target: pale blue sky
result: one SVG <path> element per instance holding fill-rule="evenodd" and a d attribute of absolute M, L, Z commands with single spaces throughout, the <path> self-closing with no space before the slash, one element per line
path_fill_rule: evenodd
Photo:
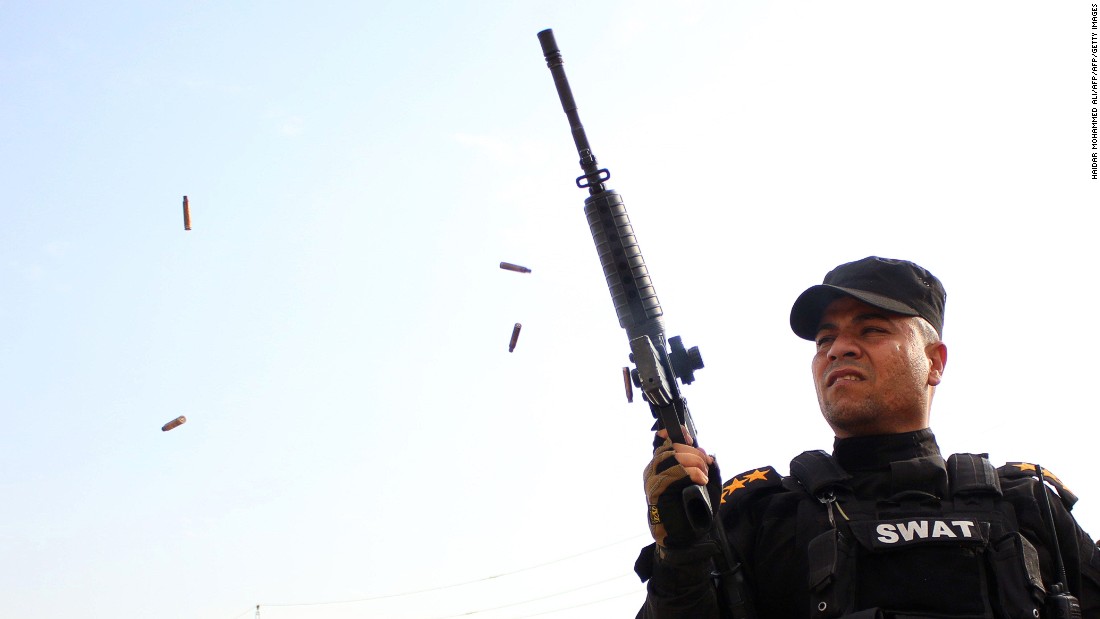
<path fill-rule="evenodd" d="M 265 618 L 442 617 L 504 606 L 472 617 L 630 617 L 645 594 L 630 569 L 647 536 L 640 480 L 649 447 L 649 412 L 623 398 L 620 369 L 628 355 L 584 220 L 576 154 L 535 34 L 553 27 L 594 150 L 629 208 L 672 334 L 701 347 L 706 366 L 686 390 L 703 439 L 730 475 L 832 444 L 816 407 L 808 370 L 811 349 L 786 327 L 790 302 L 836 264 L 874 254 L 916 260 L 941 277 L 947 288 L 948 365 L 932 424 L 947 451 L 989 451 L 994 461 L 1039 460 L 1082 495 L 1077 515 L 1094 536 L 1100 534 L 1100 491 L 1092 474 L 1096 429 L 1095 235 L 1100 181 L 1089 180 L 1090 2 L 1017 2 L 633 2 L 1 3 L 0 8 L 0 186 L 4 189 L 0 243 L 0 322 L 0 493 L 0 615 L 38 619 L 70 617 L 233 619 L 260 611 Z M 183 231 L 181 196 L 190 196 L 194 230 Z M 501 259 L 532 267 L 531 275 L 501 271 Z M 506 350 L 514 322 L 524 325 L 515 353 Z M 420 595 L 342 603 L 459 584 Z M 180 414 L 189 422 L 166 434 L 159 427 Z"/>

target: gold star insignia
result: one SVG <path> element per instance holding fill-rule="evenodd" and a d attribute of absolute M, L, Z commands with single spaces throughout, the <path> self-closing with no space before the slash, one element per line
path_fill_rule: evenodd
<path fill-rule="evenodd" d="M 1035 464 L 1023 463 L 1019 463 L 1012 465 L 1023 471 L 1035 471 L 1036 469 Z"/>
<path fill-rule="evenodd" d="M 1054 484 L 1056 488 L 1059 488 L 1059 492 L 1064 491 L 1073 494 L 1071 490 L 1054 474 L 1047 469 L 1043 469 L 1044 478 Z"/>
<path fill-rule="evenodd" d="M 721 503 L 725 502 L 727 496 L 731 495 L 735 491 L 746 486 L 742 480 L 735 478 L 723 488 Z"/>
<path fill-rule="evenodd" d="M 749 482 L 767 480 L 767 471 L 761 471 L 758 469 L 744 476 L 743 480 L 747 483 Z"/>

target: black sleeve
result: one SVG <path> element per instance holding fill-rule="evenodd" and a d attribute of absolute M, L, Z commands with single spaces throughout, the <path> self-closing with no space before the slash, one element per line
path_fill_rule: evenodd
<path fill-rule="evenodd" d="M 1070 591 L 1078 598 L 1081 606 L 1083 619 L 1100 619 L 1100 550 L 1090 536 L 1083 530 L 1070 513 L 1056 497 L 1050 505 L 1053 512 Z"/>
<path fill-rule="evenodd" d="M 1077 526 L 1078 539 L 1077 544 L 1079 549 L 1080 591 L 1079 599 L 1082 609 L 1082 618 L 1087 619 L 1100 619 L 1100 548 Z"/>
<path fill-rule="evenodd" d="M 721 619 L 716 592 L 711 575 L 711 559 L 717 550 L 712 542 L 705 542 L 686 549 L 667 550 L 658 558 L 654 545 L 644 548 L 634 568 L 644 580 L 648 576 L 647 590 L 648 594 L 645 603 L 638 613 L 635 619 Z"/>
<path fill-rule="evenodd" d="M 1083 619 L 1100 619 L 1100 551 L 1095 543 L 1076 521 L 1057 493 L 1032 478 L 1031 490 L 1033 508 L 1030 514 L 1020 514 L 1021 533 L 1035 541 L 1038 549 L 1044 581 L 1048 586 L 1060 579 L 1056 566 L 1056 557 L 1045 505 L 1040 492 L 1046 491 L 1054 524 L 1069 591 L 1080 601 Z"/>

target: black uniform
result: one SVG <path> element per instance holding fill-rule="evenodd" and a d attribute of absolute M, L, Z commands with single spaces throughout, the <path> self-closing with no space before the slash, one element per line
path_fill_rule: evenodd
<path fill-rule="evenodd" d="M 829 491 L 810 493 L 806 479 L 781 478 L 769 466 L 737 476 L 724 486 L 721 513 L 731 546 L 742 563 L 756 618 L 769 619 L 838 617 L 867 608 L 882 608 L 887 617 L 1033 617 L 1050 585 L 1061 579 L 1056 573 L 1052 538 L 1041 493 L 1045 488 L 1024 465 L 1002 467 L 986 477 L 986 485 L 950 480 L 946 470 L 962 468 L 954 457 L 945 465 L 930 429 L 906 434 L 836 439 L 832 458 L 817 452 L 840 467 Z M 644 550 L 635 569 L 648 581 L 649 596 L 637 617 L 654 619 L 722 617 L 705 558 L 707 543 L 686 549 L 670 550 L 657 558 L 652 545 Z M 1073 495 L 1048 493 L 1069 591 L 1079 598 L 1083 618 L 1100 619 L 1100 551 L 1069 513 Z M 921 512 L 933 503 L 940 512 Z M 896 511 L 883 507 L 889 497 Z M 975 455 L 962 464 L 983 461 Z M 968 479 L 983 479 L 980 469 Z M 964 494 L 966 485 L 977 491 Z"/>

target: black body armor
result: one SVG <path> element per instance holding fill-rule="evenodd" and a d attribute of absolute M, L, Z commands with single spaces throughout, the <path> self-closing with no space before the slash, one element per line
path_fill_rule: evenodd
<path fill-rule="evenodd" d="M 864 498 L 848 484 L 851 478 L 825 451 L 810 451 L 797 456 L 791 463 L 791 480 L 818 501 L 803 503 L 799 511 L 800 531 L 820 532 L 823 517 L 828 527 L 808 541 L 810 616 L 821 619 L 890 617 L 900 619 L 1038 619 L 1045 594 L 1035 547 L 1020 534 L 1014 511 L 1001 499 L 1002 493 L 996 470 L 984 455 L 954 454 L 946 462 L 939 456 L 926 456 L 890 463 L 890 482 L 895 493 L 879 499 Z"/>

